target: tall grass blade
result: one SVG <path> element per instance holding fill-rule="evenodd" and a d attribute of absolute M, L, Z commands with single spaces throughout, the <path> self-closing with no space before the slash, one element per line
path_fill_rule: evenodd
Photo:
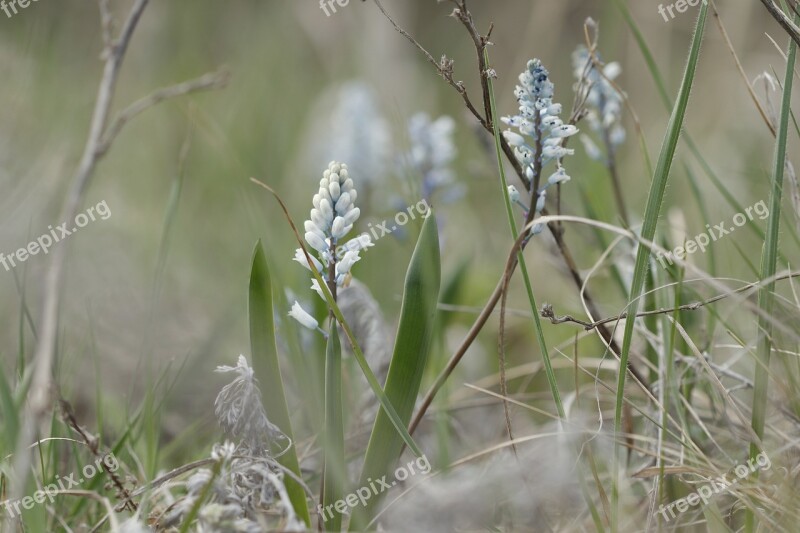
<path fill-rule="evenodd" d="M 648 241 L 653 241 L 668 180 L 672 163 L 680 136 L 699 57 L 708 10 L 707 4 L 702 4 L 698 17 L 688 60 L 678 96 L 671 115 L 656 167 L 645 210 L 641 233 L 641 237 Z M 635 318 L 626 320 L 623 339 L 616 395 L 614 431 L 617 438 L 621 430 L 623 400 L 627 366 L 634 332 Z M 646 280 L 651 252 L 649 248 L 640 245 L 637 252 L 630 292 L 630 302 L 627 310 L 628 316 L 633 317 L 637 314 L 640 304 L 639 300 Z M 616 532 L 618 524 L 618 500 L 617 465 L 619 454 L 615 453 L 612 474 L 614 482 L 612 486 L 612 517 L 611 530 Z"/>
<path fill-rule="evenodd" d="M 794 68 L 797 50 L 797 44 L 791 39 L 789 49 L 783 88 L 783 93 L 772 170 L 769 217 L 767 223 L 766 237 L 762 250 L 760 269 L 760 280 L 769 280 L 760 289 L 758 295 L 758 305 L 761 312 L 759 319 L 759 337 L 757 346 L 752 415 L 752 427 L 758 437 L 763 440 L 769 381 L 769 365 L 772 342 L 773 326 L 771 320 L 774 302 L 775 277 L 777 266 L 783 183 L 786 164 L 786 152 Z M 746 531 L 755 531 L 755 517 L 749 509 L 746 514 Z M 750 450 L 751 459 L 761 453 L 756 443 L 751 443 Z"/>

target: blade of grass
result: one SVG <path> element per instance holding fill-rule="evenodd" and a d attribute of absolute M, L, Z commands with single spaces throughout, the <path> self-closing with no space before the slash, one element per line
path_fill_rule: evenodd
<path fill-rule="evenodd" d="M 402 307 L 395 346 L 386 381 L 385 393 L 404 424 L 408 424 L 411 418 L 427 363 L 434 335 L 441 278 L 438 232 L 435 217 L 429 216 L 424 222 L 406 274 Z M 380 479 L 389 470 L 400 455 L 403 444 L 397 433 L 392 431 L 390 420 L 384 412 L 380 412 L 374 423 L 358 487 L 368 486 L 370 479 Z M 350 530 L 360 530 L 369 521 L 381 499 L 378 494 L 354 512 Z"/>
<path fill-rule="evenodd" d="M 770 318 L 774 305 L 775 274 L 777 267 L 782 196 L 786 159 L 786 152 L 793 81 L 793 72 L 797 50 L 797 45 L 794 40 L 790 41 L 773 163 L 770 199 L 770 209 L 765 241 L 762 250 L 760 269 L 760 278 L 767 281 L 760 289 L 758 295 L 758 307 L 764 313 L 759 316 L 759 336 L 757 348 L 752 415 L 752 428 L 763 441 L 769 381 L 769 364 L 772 345 L 773 324 Z M 755 530 L 755 515 L 748 509 L 745 516 L 745 530 L 751 532 Z M 750 455 L 753 460 L 761 451 L 755 442 L 750 445 Z"/>
<path fill-rule="evenodd" d="M 262 243 L 258 240 L 253 255 L 249 289 L 249 318 L 252 362 L 256 377 L 261 386 L 263 405 L 270 420 L 275 424 L 295 443 L 281 375 L 274 326 L 272 281 Z M 298 483 L 287 476 L 285 483 L 287 493 L 296 513 L 309 526 L 310 518 L 304 488 Z M 276 460 L 300 478 L 300 469 L 295 447 L 293 443 L 291 448 Z"/>
<path fill-rule="evenodd" d="M 672 163 L 680 136 L 699 57 L 708 10 L 707 4 L 703 4 L 700 9 L 689 55 L 679 93 L 671 115 L 651 185 L 640 236 L 647 241 L 653 241 L 659 217 L 664 194 L 669 177 Z M 635 318 L 626 319 L 620 359 L 620 367 L 616 394 L 614 431 L 617 441 L 621 430 L 623 400 L 627 366 L 633 337 Z M 627 310 L 628 316 L 635 317 L 640 305 L 640 299 L 646 278 L 651 253 L 648 247 L 640 245 L 637 252 L 630 292 L 630 302 Z M 618 464 L 619 454 L 614 452 L 612 476 L 612 509 L 611 531 L 617 531 L 619 513 Z"/>

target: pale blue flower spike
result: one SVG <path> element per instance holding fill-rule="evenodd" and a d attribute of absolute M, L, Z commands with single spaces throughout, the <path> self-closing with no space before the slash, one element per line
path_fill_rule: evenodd
<path fill-rule="evenodd" d="M 575 78 L 580 82 L 584 81 L 588 87 L 585 98 L 586 120 L 591 130 L 599 135 L 607 133 L 612 149 L 620 145 L 626 140 L 626 134 L 623 124 L 623 112 L 624 102 L 623 97 L 611 82 L 621 74 L 621 68 L 618 62 L 609 63 L 603 66 L 602 74 L 598 71 L 585 46 L 579 46 L 572 55 L 573 66 Z M 590 156 L 594 159 L 602 159 L 598 156 L 598 152 L 590 151 Z"/>
<path fill-rule="evenodd" d="M 512 148 L 528 180 L 532 183 L 536 180 L 534 155 L 536 150 L 531 146 L 541 145 L 540 163 L 542 168 L 550 161 L 557 161 L 557 170 L 540 187 L 538 191 L 539 195 L 534 209 L 536 214 L 541 213 L 545 206 L 547 189 L 551 186 L 565 183 L 571 179 L 561 164 L 562 158 L 574 154 L 574 150 L 563 147 L 564 140 L 579 133 L 578 128 L 571 124 L 565 124 L 559 116 L 563 110 L 562 104 L 551 101 L 554 94 L 554 85 L 549 78 L 549 73 L 538 58 L 528 61 L 526 70 L 520 74 L 515 92 L 519 105 L 519 115 L 500 118 L 504 123 L 519 131 L 505 130 L 503 136 Z M 527 211 L 527 207 L 522 201 L 519 193 L 512 185 L 508 189 L 509 198 Z M 544 224 L 535 224 L 530 231 L 529 236 L 543 232 Z M 537 132 L 535 125 L 540 124 Z"/>
<path fill-rule="evenodd" d="M 341 287 L 346 283 L 353 265 L 361 259 L 359 252 L 374 245 L 367 234 L 360 235 L 340 245 L 336 246 L 352 229 L 360 214 L 359 208 L 355 207 L 355 201 L 358 195 L 346 164 L 331 160 L 319 183 L 319 189 L 312 199 L 313 207 L 310 212 L 310 219 L 304 222 L 304 239 L 312 249 L 318 253 L 318 258 L 309 254 L 312 265 L 324 277 L 332 264 L 336 262 L 335 279 L 337 286 Z M 328 334 L 320 328 L 316 319 L 308 313 L 296 301 L 288 314 L 306 328 L 319 331 L 327 338 Z M 293 259 L 310 271 L 311 266 L 302 249 L 297 249 Z M 312 279 L 311 288 L 324 300 L 324 294 L 316 279 Z M 334 246 L 336 254 L 334 258 Z"/>
<path fill-rule="evenodd" d="M 450 116 L 442 116 L 432 120 L 425 112 L 420 112 L 410 118 L 408 124 L 410 147 L 407 157 L 408 162 L 422 177 L 422 195 L 424 199 L 430 200 L 433 195 L 439 191 L 447 192 L 456 186 L 456 179 L 454 171 L 451 167 L 457 156 L 457 148 L 454 140 L 455 122 Z"/>

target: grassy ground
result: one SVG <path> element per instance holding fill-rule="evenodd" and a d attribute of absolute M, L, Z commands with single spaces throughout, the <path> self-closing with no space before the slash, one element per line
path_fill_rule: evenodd
<path fill-rule="evenodd" d="M 800 130 L 793 113 L 794 50 L 787 33 L 761 4 L 676 6 L 623 0 L 467 2 L 393 1 L 319 6 L 316 2 L 110 2 L 106 32 L 129 46 L 108 48 L 98 5 L 42 0 L 0 16 L 0 366 L 0 514 L 8 531 L 215 531 L 307 528 L 393 529 L 791 531 L 798 518 L 797 457 L 800 386 L 797 265 L 800 254 L 800 194 L 792 162 Z M 361 214 L 348 238 L 367 231 L 374 242 L 335 291 L 322 300 L 310 290 L 311 274 L 291 260 L 304 229 L 324 168 L 334 159 L 348 164 Z M 493 136 L 491 118 L 517 114 L 516 77 L 534 57 L 548 69 L 561 119 L 581 130 L 567 141 L 574 154 L 522 172 L 502 123 Z M 578 83 L 572 53 L 594 39 L 594 85 Z M 87 224 L 43 253 L 17 253 L 75 223 L 82 212 Z M 562 163 L 571 180 L 548 188 L 542 211 L 532 195 Z M 324 332 L 306 329 L 287 315 L 297 299 Z M 598 105 L 619 104 L 598 128 L 591 127 L 599 88 L 606 90 Z M 372 495 L 341 513 L 334 504 L 366 486 Z M 542 215 L 550 225 L 528 240 L 522 227 Z M 100 129 L 90 127 L 103 111 L 103 87 L 113 96 Z M 620 75 L 599 76 L 600 63 L 620 65 Z M 233 373 L 214 373 L 217 366 L 235 366 L 240 353 L 246 362 Z M 104 64 L 121 58 L 119 69 L 104 77 Z M 435 65 L 393 23 L 429 52 Z M 514 185 L 525 210 L 505 191 Z M 374 490 L 384 473 L 391 488 Z M 217 396 L 238 375 L 229 396 Z M 135 101 L 147 110 L 126 115 Z M 468 111 L 458 81 L 476 111 Z M 394 230 L 379 238 L 381 221 Z M 396 213 L 417 215 L 405 225 Z M 140 20 L 127 18 L 145 3 Z"/>

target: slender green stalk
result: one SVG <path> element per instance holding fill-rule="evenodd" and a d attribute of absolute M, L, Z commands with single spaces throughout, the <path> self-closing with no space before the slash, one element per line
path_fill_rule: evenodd
<path fill-rule="evenodd" d="M 669 177 L 672 163 L 680 136 L 699 57 L 708 9 L 707 4 L 702 4 L 697 21 L 689 56 L 677 100 L 672 112 L 655 171 L 644 215 L 644 220 L 641 231 L 641 238 L 652 242 L 657 226 L 664 194 Z M 622 425 L 622 412 L 626 373 L 636 319 L 626 320 L 621 353 L 615 405 L 615 441 L 619 442 Z M 637 252 L 630 292 L 630 302 L 627 310 L 628 316 L 634 317 L 638 311 L 651 253 L 649 248 L 640 245 Z M 611 531 L 617 531 L 619 510 L 618 466 L 619 454 L 614 452 L 613 467 Z"/>
<path fill-rule="evenodd" d="M 343 497 L 346 480 L 346 473 L 344 451 L 344 430 L 342 392 L 342 372 L 341 347 L 336 322 L 332 320 L 329 334 L 326 352 L 325 377 L 325 420 L 324 447 L 325 465 L 323 479 L 322 501 L 323 515 L 322 529 L 329 531 L 340 531 L 342 523 L 342 514 L 335 509 L 335 503 Z"/>
<path fill-rule="evenodd" d="M 793 80 L 793 73 L 798 45 L 792 40 L 790 42 L 783 88 L 783 94 L 773 162 L 770 199 L 770 210 L 766 233 L 766 237 L 762 250 L 760 270 L 760 280 L 767 280 L 760 289 L 758 295 L 758 305 L 761 312 L 759 318 L 759 337 L 757 347 L 752 414 L 752 427 L 758 437 L 763 440 L 769 384 L 769 366 L 772 343 L 773 326 L 771 319 L 774 302 L 775 277 L 777 266 L 783 183 L 786 163 L 786 152 Z M 755 530 L 755 516 L 749 509 L 746 514 L 745 530 L 751 532 Z M 761 451 L 756 443 L 750 443 L 750 456 L 754 459 Z"/>

